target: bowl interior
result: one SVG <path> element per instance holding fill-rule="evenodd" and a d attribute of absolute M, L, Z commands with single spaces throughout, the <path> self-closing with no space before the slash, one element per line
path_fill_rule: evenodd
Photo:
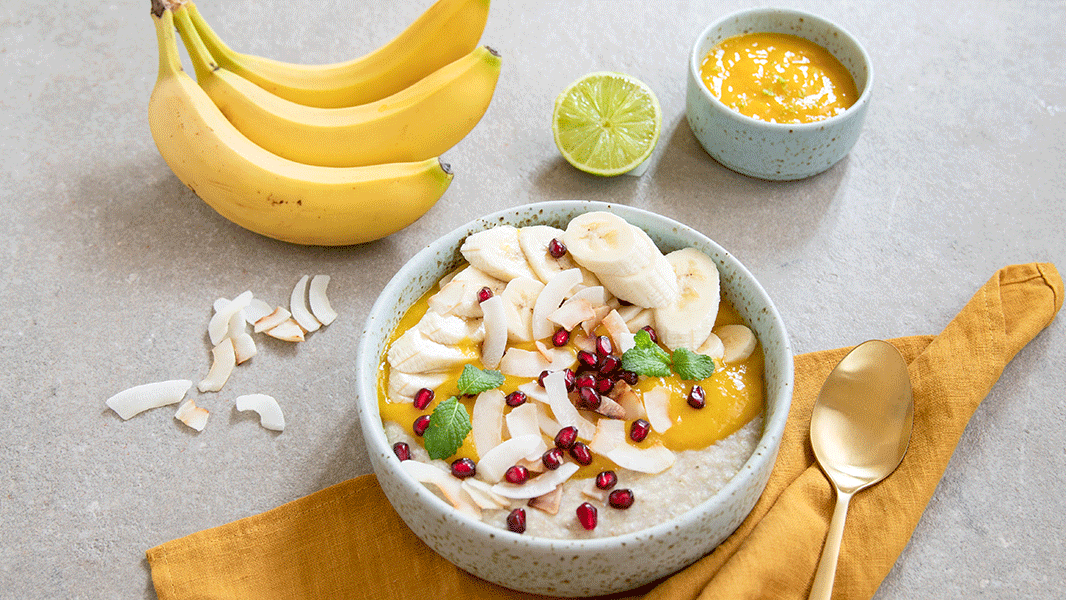
<path fill-rule="evenodd" d="M 800 11 L 785 9 L 766 8 L 740 11 L 726 16 L 710 25 L 697 40 L 693 48 L 689 67 L 696 80 L 702 83 L 700 75 L 700 66 L 707 53 L 719 42 L 732 36 L 762 32 L 789 34 L 805 38 L 823 47 L 836 57 L 852 75 L 859 94 L 855 105 L 866 101 L 872 82 L 871 62 L 865 50 L 853 36 L 837 25 L 819 16 Z M 703 85 L 702 92 L 709 102 L 727 110 L 731 110 Z M 842 114 L 820 122 L 799 125 L 819 125 L 845 115 L 846 111 Z M 769 124 L 795 128 L 796 124 Z"/>
<path fill-rule="evenodd" d="M 382 427 L 378 407 L 378 368 L 389 336 L 406 310 L 444 275 L 463 260 L 459 250 L 462 240 L 470 234 L 500 224 L 509 224 L 517 227 L 542 224 L 564 227 L 574 216 L 596 210 L 609 210 L 646 231 L 664 253 L 691 245 L 708 254 L 718 265 L 724 294 L 753 329 L 762 344 L 765 357 L 766 410 L 764 414 L 764 431 L 755 451 L 743 468 L 719 493 L 679 517 L 632 534 L 588 540 L 560 540 L 518 536 L 464 516 L 419 484 L 411 482 L 411 493 L 423 498 L 476 530 L 521 539 L 521 544 L 556 548 L 577 546 L 592 547 L 608 545 L 639 535 L 653 535 L 656 529 L 667 529 L 710 509 L 732 490 L 752 486 L 753 473 L 762 472 L 766 462 L 774 462 L 788 413 L 792 394 L 793 370 L 791 349 L 782 321 L 770 299 L 748 271 L 728 252 L 695 230 L 662 216 L 626 206 L 584 201 L 554 201 L 515 207 L 476 220 L 444 236 L 422 250 L 403 267 L 386 287 L 371 310 L 358 349 L 357 363 L 359 371 L 357 398 L 363 433 L 371 455 L 388 456 L 392 453 Z M 399 470 L 397 461 L 381 461 L 385 468 Z"/>

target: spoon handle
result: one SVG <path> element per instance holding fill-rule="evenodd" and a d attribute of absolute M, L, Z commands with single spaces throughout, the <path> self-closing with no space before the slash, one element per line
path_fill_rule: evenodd
<path fill-rule="evenodd" d="M 811 590 L 810 600 L 829 600 L 832 593 L 845 521 L 850 500 L 854 492 L 844 492 L 837 488 L 835 508 L 830 523 L 826 541 Z"/>

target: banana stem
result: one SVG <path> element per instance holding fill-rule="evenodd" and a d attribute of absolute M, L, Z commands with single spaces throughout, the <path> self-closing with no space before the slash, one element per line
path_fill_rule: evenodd
<path fill-rule="evenodd" d="M 183 40 L 191 58 L 198 81 L 202 82 L 211 75 L 213 71 L 220 68 L 198 34 L 194 25 L 190 19 L 189 12 L 185 7 L 179 6 L 174 12 L 177 28 Z"/>

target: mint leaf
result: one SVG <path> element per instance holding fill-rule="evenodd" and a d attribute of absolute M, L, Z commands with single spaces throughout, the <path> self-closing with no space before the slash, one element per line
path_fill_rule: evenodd
<path fill-rule="evenodd" d="M 454 455 L 460 447 L 472 428 L 469 416 L 464 405 L 454 396 L 442 402 L 434 409 L 423 437 L 424 446 L 432 459 L 445 459 Z"/>
<path fill-rule="evenodd" d="M 639 330 L 634 337 L 635 346 L 624 353 L 622 357 L 622 368 L 646 376 L 666 377 L 671 374 L 670 367 L 671 362 L 670 357 L 662 348 L 652 341 L 647 331 Z"/>
<path fill-rule="evenodd" d="M 673 352 L 672 361 L 673 367 L 682 380 L 697 381 L 707 378 L 714 373 L 715 368 L 713 360 L 708 356 L 695 353 L 685 348 L 679 348 Z"/>
<path fill-rule="evenodd" d="M 465 395 L 470 395 L 477 394 L 498 387 L 504 383 L 504 376 L 500 371 L 488 370 L 482 370 L 470 364 L 466 364 L 458 380 L 458 387 L 460 392 Z"/>

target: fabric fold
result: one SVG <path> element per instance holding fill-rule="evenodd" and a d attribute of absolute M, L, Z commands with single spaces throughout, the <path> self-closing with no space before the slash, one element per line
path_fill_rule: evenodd
<path fill-rule="evenodd" d="M 429 589 L 438 597 L 491 598 L 539 598 L 486 583 L 450 565 L 417 539 L 394 513 L 372 474 L 343 482 L 267 512 L 161 544 L 146 552 L 159 599 L 360 598 L 421 600 Z M 833 598 L 871 598 L 907 543 L 934 491 L 968 422 L 1012 358 L 1055 318 L 1063 303 L 1063 282 L 1053 264 L 1034 263 L 1005 267 L 992 276 L 938 336 L 921 335 L 890 340 L 907 360 L 914 390 L 915 420 L 910 447 L 900 467 L 885 481 L 855 495 L 850 505 Z M 796 390 L 777 463 L 766 489 L 750 515 L 728 539 L 706 557 L 662 581 L 620 597 L 651 600 L 701 598 L 807 598 L 835 502 L 831 485 L 817 466 L 809 440 L 809 422 L 813 403 L 826 376 L 851 348 L 839 348 L 796 357 Z"/>

